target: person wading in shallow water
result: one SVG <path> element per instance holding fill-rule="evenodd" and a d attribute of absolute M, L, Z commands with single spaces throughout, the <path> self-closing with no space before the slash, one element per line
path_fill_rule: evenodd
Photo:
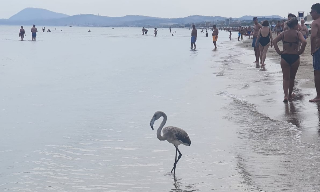
<path fill-rule="evenodd" d="M 216 50 L 217 48 L 216 43 L 218 39 L 219 30 L 216 28 L 216 25 L 213 25 L 213 31 L 212 35 L 213 39 L 213 43 L 215 47 Z"/>
<path fill-rule="evenodd" d="M 295 18 L 293 18 L 286 23 L 289 29 L 283 32 L 278 36 L 274 39 L 273 43 L 276 51 L 281 57 L 281 65 L 283 76 L 284 103 L 292 100 L 294 96 L 293 91 L 295 77 L 300 63 L 300 56 L 304 51 L 307 43 L 305 39 L 302 34 L 298 30 L 298 20 Z M 282 40 L 283 44 L 283 51 L 280 50 L 277 43 Z M 302 43 L 300 50 L 299 48 L 300 42 Z"/>
<path fill-rule="evenodd" d="M 262 27 L 262 25 L 258 23 L 258 21 L 257 17 L 254 17 L 253 19 L 254 23 L 253 32 L 253 39 L 252 46 L 254 49 L 256 60 L 254 63 L 256 63 L 256 67 L 258 68 L 260 67 L 259 62 L 260 53 L 259 48 L 256 43 L 259 32 L 259 31 Z"/>
<path fill-rule="evenodd" d="M 34 24 L 32 28 L 31 27 L 32 37 L 32 41 L 36 41 L 36 33 L 38 32 L 36 27 L 35 26 Z"/>
<path fill-rule="evenodd" d="M 311 53 L 313 57 L 314 77 L 315 84 L 317 95 L 314 99 L 310 100 L 310 102 L 320 102 L 320 4 L 318 3 L 316 4 L 315 4 L 311 7 L 311 11 L 310 13 L 314 21 L 313 22 L 311 28 Z"/>
<path fill-rule="evenodd" d="M 191 49 L 196 50 L 196 43 L 195 45 L 197 38 L 197 30 L 194 24 L 192 27 L 193 28 L 191 34 Z"/>
<path fill-rule="evenodd" d="M 21 39 L 21 41 L 23 41 L 25 36 L 25 29 L 24 31 L 23 27 L 22 25 L 19 33 L 19 35 Z"/>

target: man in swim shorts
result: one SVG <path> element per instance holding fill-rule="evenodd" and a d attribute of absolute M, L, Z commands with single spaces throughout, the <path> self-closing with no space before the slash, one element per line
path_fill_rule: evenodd
<path fill-rule="evenodd" d="M 314 77 L 315 84 L 317 95 L 314 99 L 308 101 L 313 102 L 320 102 L 320 5 L 318 2 L 311 7 L 311 11 L 310 13 L 312 17 L 313 21 L 314 20 L 311 27 L 311 52 L 313 57 Z"/>
<path fill-rule="evenodd" d="M 255 62 L 258 68 L 259 63 L 259 59 L 260 55 L 259 47 L 257 46 L 256 42 L 258 35 L 259 31 L 262 27 L 262 26 L 260 23 L 259 25 L 258 18 L 256 17 L 253 18 L 254 23 L 253 32 L 253 39 L 252 46 L 254 49 L 256 60 Z"/>
<path fill-rule="evenodd" d="M 32 41 L 36 41 L 36 33 L 38 32 L 36 27 L 35 26 L 34 24 L 32 28 L 31 27 L 32 37 Z"/>
<path fill-rule="evenodd" d="M 196 43 L 195 45 L 197 38 L 197 30 L 195 26 L 196 25 L 192 25 L 192 29 L 193 27 L 191 34 L 191 49 L 195 50 L 196 48 Z"/>
<path fill-rule="evenodd" d="M 213 31 L 212 35 L 213 39 L 213 43 L 215 47 L 216 50 L 217 48 L 216 43 L 218 39 L 218 36 L 219 32 L 217 28 L 216 29 L 216 25 L 213 25 Z"/>

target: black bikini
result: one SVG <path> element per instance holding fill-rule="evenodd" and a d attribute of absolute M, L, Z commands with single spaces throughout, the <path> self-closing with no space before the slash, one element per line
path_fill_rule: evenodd
<path fill-rule="evenodd" d="M 261 46 L 265 46 L 269 44 L 270 42 L 270 30 L 268 36 L 264 37 L 262 35 L 260 31 L 260 35 L 259 42 L 261 45 Z"/>
<path fill-rule="evenodd" d="M 284 60 L 291 66 L 294 63 L 300 58 L 300 56 L 296 54 L 282 54 L 281 57 Z M 284 32 L 283 35 L 283 44 L 290 44 L 290 48 L 292 45 L 292 44 L 296 44 L 299 45 L 299 37 L 297 37 L 297 41 L 295 42 L 290 42 L 284 41 Z M 297 32 L 297 36 L 299 35 Z"/>

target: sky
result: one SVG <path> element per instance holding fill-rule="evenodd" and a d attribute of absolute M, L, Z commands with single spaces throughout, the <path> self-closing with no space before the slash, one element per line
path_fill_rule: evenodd
<path fill-rule="evenodd" d="M 70 15 L 85 14 L 99 14 L 105 16 L 141 15 L 168 18 L 186 17 L 192 15 L 218 16 L 229 17 L 240 17 L 246 15 L 258 16 L 275 15 L 279 15 L 284 17 L 290 12 L 297 14 L 298 11 L 305 11 L 305 14 L 310 11 L 311 5 L 318 2 L 314 0 L 260 0 L 178 0 L 0 0 L 0 18 L 6 19 L 17 13 L 23 9 L 29 7 L 48 9 L 49 10 Z"/>

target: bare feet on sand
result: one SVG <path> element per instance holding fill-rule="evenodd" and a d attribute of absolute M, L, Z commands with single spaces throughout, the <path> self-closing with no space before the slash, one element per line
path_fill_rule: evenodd
<path fill-rule="evenodd" d="M 290 102 L 295 98 L 295 94 L 293 92 L 291 95 L 290 94 L 288 99 Z"/>

